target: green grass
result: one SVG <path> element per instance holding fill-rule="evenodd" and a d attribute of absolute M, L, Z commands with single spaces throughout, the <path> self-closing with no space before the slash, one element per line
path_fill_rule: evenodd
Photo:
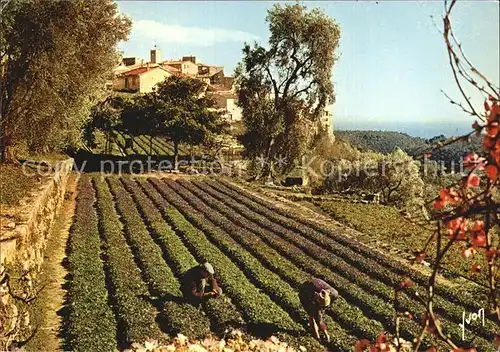
<path fill-rule="evenodd" d="M 26 196 L 28 191 L 34 189 L 39 182 L 36 176 L 28 176 L 23 170 L 21 166 L 8 165 L 4 164 L 0 164 L 0 204 L 8 206 L 14 206 L 18 205 L 20 200 Z M 34 173 L 36 171 L 31 168 L 26 168 L 30 173 Z"/>
<path fill-rule="evenodd" d="M 0 204 L 7 206 L 15 206 L 19 205 L 19 201 L 23 198 L 27 196 L 27 192 L 33 189 L 42 182 L 42 179 L 49 174 L 47 166 L 54 166 L 59 162 L 68 159 L 68 155 L 56 152 L 40 154 L 32 154 L 25 152 L 20 152 L 17 156 L 22 165 L 17 165 L 0 163 Z M 37 165 L 31 163 L 23 164 L 25 160 L 30 162 L 41 163 L 40 170 Z"/>
<path fill-rule="evenodd" d="M 403 216 L 393 207 L 382 205 L 333 201 L 314 201 L 315 205 L 341 223 L 355 229 L 361 233 L 359 239 L 368 243 L 373 243 L 377 241 L 387 244 L 399 250 L 410 254 L 421 249 L 432 232 L 428 229 L 413 222 Z M 486 272 L 474 273 L 470 271 L 471 265 L 476 263 L 486 269 L 486 263 L 482 254 L 478 253 L 474 258 L 465 259 L 460 254 L 460 248 L 457 243 L 445 257 L 443 264 L 445 270 L 444 275 L 450 277 L 462 276 L 482 284 L 487 285 Z M 435 256 L 435 246 L 431 244 L 428 249 L 424 260 L 432 263 Z"/>

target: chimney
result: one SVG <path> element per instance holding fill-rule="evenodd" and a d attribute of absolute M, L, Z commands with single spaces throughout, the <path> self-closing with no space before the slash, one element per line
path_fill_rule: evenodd
<path fill-rule="evenodd" d="M 196 64 L 196 57 L 194 56 L 184 56 L 183 58 L 182 56 L 182 61 L 189 61 L 195 64 Z"/>

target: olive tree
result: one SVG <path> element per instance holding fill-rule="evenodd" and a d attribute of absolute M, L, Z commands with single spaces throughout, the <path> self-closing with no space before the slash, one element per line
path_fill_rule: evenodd
<path fill-rule="evenodd" d="M 243 52 L 243 59 L 236 70 L 236 83 L 238 94 L 238 103 L 241 108 L 246 131 L 241 138 L 247 158 L 254 159 L 260 158 L 265 161 L 262 175 L 270 175 L 273 169 L 272 161 L 278 158 L 286 161 L 281 171 L 286 171 L 304 153 L 315 126 L 326 105 L 334 101 L 334 89 L 331 79 L 340 37 L 340 28 L 338 24 L 319 9 L 308 11 L 306 7 L 300 4 L 286 5 L 275 4 L 268 12 L 266 20 L 269 25 L 270 35 L 267 49 L 257 43 L 244 45 Z"/>

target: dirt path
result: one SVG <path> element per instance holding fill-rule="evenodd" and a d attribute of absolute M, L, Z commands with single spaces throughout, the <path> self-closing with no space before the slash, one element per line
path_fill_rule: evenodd
<path fill-rule="evenodd" d="M 59 351 L 63 350 L 64 342 L 60 335 L 62 325 L 64 317 L 64 306 L 66 290 L 66 276 L 68 272 L 65 267 L 66 251 L 66 246 L 70 228 L 72 224 L 75 209 L 76 191 L 76 174 L 71 174 L 66 187 L 66 194 L 69 198 L 64 200 L 58 216 L 55 222 L 49 239 L 41 274 L 39 278 L 42 284 L 47 283 L 44 288 L 39 294 L 34 314 L 39 315 L 37 320 L 41 323 L 40 327 L 32 339 L 26 346 L 26 350 L 31 351 Z"/>

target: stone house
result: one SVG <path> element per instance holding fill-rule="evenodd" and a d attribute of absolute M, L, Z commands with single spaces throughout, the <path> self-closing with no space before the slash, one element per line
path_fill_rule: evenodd
<path fill-rule="evenodd" d="M 237 105 L 237 95 L 231 91 L 225 92 L 214 92 L 208 93 L 216 100 L 216 110 L 222 113 L 222 116 L 230 123 L 234 122 L 241 121 L 242 117 L 242 113 L 241 109 Z"/>
<path fill-rule="evenodd" d="M 332 105 L 328 106 L 328 104 L 324 109 L 321 116 L 320 115 L 320 120 L 319 122 L 322 127 L 323 128 L 327 131 L 330 136 L 333 136 L 333 116 L 331 112 Z"/>
<path fill-rule="evenodd" d="M 143 93 L 151 92 L 154 86 L 172 75 L 176 74 L 176 71 L 158 65 L 154 66 L 148 63 L 146 65 L 118 74 L 113 81 L 113 90 L 120 91 L 127 91 Z"/>
<path fill-rule="evenodd" d="M 193 61 L 189 60 L 185 60 L 185 56 L 182 60 L 175 60 L 165 61 L 160 64 L 164 66 L 168 66 L 172 67 L 176 69 L 181 73 L 191 77 L 196 77 L 198 73 L 198 66 L 194 61 L 196 60 L 194 56 L 189 58 L 193 58 Z"/>

